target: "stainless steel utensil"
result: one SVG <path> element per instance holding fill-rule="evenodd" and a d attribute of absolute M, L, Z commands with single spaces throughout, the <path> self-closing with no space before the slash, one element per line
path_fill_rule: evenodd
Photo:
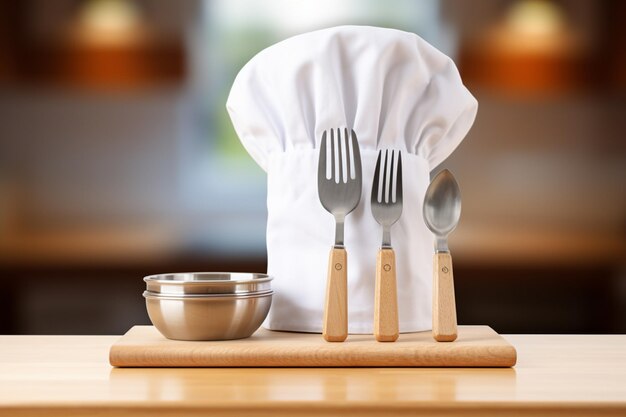
<path fill-rule="evenodd" d="M 273 278 L 265 274 L 251 273 L 207 272 L 196 272 L 192 273 L 175 273 L 146 276 L 143 280 L 146 282 L 147 290 L 155 293 L 175 295 L 194 294 L 245 294 L 271 290 L 271 281 Z"/>
<path fill-rule="evenodd" d="M 326 341 L 343 342 L 347 336 L 347 253 L 344 247 L 344 224 L 345 216 L 355 209 L 360 200 L 362 183 L 361 161 L 357 137 L 353 130 L 349 136 L 347 127 L 342 134 L 341 129 L 332 129 L 324 132 L 321 140 L 318 170 L 318 194 L 322 206 L 334 216 L 336 225 L 335 232 L 335 243 L 330 252 L 329 259 L 326 298 L 323 326 L 323 334 Z M 326 145 L 330 135 L 330 146 Z"/>
<path fill-rule="evenodd" d="M 459 187 L 452 173 L 446 169 L 442 171 L 433 179 L 426 192 L 423 209 L 423 216 L 427 226 L 435 236 L 435 252 L 433 260 L 433 337 L 439 342 L 454 341 L 457 337 L 457 324 L 452 264 L 447 242 L 448 235 L 454 230 L 459 220 L 461 211 L 461 197 Z"/>
<path fill-rule="evenodd" d="M 390 227 L 401 217 L 403 197 L 401 153 L 392 151 L 390 162 L 388 156 L 389 152 L 385 151 L 384 163 L 381 176 L 381 163 L 382 151 L 379 151 L 373 180 L 371 200 L 371 208 L 374 219 L 383 226 L 382 244 L 377 257 L 375 293 L 374 334 L 378 341 L 396 341 L 399 335 L 398 324 L 398 314 L 395 253 L 391 245 Z M 394 165 L 394 158 L 397 153 L 397 159 Z"/>
<path fill-rule="evenodd" d="M 271 305 L 272 291 L 257 294 L 231 295 L 224 294 L 204 295 L 197 294 L 189 295 L 162 295 L 145 291 L 143 294 L 150 319 L 154 325 L 166 338 L 178 340 L 225 340 L 246 338 L 252 335 L 260 326 L 268 314 Z"/>

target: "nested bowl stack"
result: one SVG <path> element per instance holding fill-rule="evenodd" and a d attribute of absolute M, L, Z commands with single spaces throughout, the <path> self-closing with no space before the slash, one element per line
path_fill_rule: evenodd
<path fill-rule="evenodd" d="M 249 337 L 259 328 L 269 312 L 273 293 L 271 286 L 272 277 L 264 274 L 250 273 L 224 273 L 203 272 L 199 273 L 175 273 L 148 276 L 144 278 L 147 288 L 143 294 L 150 319 L 156 328 L 168 339 L 183 340 L 229 340 Z"/>

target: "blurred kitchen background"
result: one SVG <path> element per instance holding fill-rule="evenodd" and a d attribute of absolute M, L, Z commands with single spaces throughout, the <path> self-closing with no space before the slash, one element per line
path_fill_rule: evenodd
<path fill-rule="evenodd" d="M 224 107 L 230 85 L 241 66 L 258 51 L 286 37 L 311 30 L 341 24 L 367 24 L 413 31 L 455 59 L 465 82 L 480 102 L 477 121 L 464 142 L 444 165 L 457 175 L 463 194 L 463 216 L 450 244 L 454 254 L 458 312 L 460 324 L 487 324 L 504 333 L 625 333 L 626 321 L 626 2 L 582 0 L 541 1 L 537 0 L 393 0 L 223 0 L 178 2 L 163 0 L 0 0 L 0 334 L 121 334 L 134 324 L 149 324 L 142 296 L 144 274 L 179 271 L 264 271 L 266 267 L 265 238 L 265 176 L 240 146 Z"/>

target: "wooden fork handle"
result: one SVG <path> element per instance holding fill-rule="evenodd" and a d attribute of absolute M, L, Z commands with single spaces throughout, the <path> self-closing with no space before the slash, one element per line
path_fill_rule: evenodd
<path fill-rule="evenodd" d="M 377 258 L 375 289 L 374 320 L 374 334 L 377 341 L 382 342 L 395 342 L 399 336 L 398 321 L 397 292 L 395 254 L 393 249 L 384 248 L 379 250 Z"/>
<path fill-rule="evenodd" d="M 441 342 L 449 342 L 454 341 L 457 337 L 457 321 L 455 304 L 454 283 L 453 279 L 452 260 L 449 253 L 441 252 L 434 254 L 433 263 L 433 336 L 436 341 Z"/>
<path fill-rule="evenodd" d="M 323 336 L 326 341 L 331 342 L 342 342 L 346 339 L 348 334 L 347 297 L 347 251 L 343 248 L 333 248 L 330 252 L 328 268 L 328 273 L 326 293 L 326 299 L 323 322 Z"/>

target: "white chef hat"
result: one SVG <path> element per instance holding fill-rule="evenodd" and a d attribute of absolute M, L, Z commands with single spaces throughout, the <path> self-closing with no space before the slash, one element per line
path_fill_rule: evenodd
<path fill-rule="evenodd" d="M 348 255 L 348 317 L 350 333 L 372 333 L 376 255 L 381 243 L 381 228 L 372 217 L 369 203 L 376 156 L 379 149 L 395 149 L 403 151 L 404 212 L 391 231 L 397 266 L 399 322 L 401 332 L 428 330 L 431 326 L 432 268 L 432 236 L 423 223 L 422 205 L 431 170 L 449 156 L 470 129 L 477 111 L 477 102 L 463 85 L 454 62 L 415 34 L 377 27 L 341 26 L 295 36 L 261 51 L 244 66 L 236 78 L 227 101 L 227 108 L 239 137 L 247 151 L 268 174 L 268 220 L 267 231 L 268 273 L 275 277 L 273 306 L 264 326 L 276 330 L 321 332 L 322 326 L 328 255 L 334 241 L 334 219 L 320 204 L 317 192 L 318 146 L 324 131 L 333 128 L 352 128 L 358 137 L 362 160 L 363 186 L 360 205 L 346 217 L 345 244 Z"/>

